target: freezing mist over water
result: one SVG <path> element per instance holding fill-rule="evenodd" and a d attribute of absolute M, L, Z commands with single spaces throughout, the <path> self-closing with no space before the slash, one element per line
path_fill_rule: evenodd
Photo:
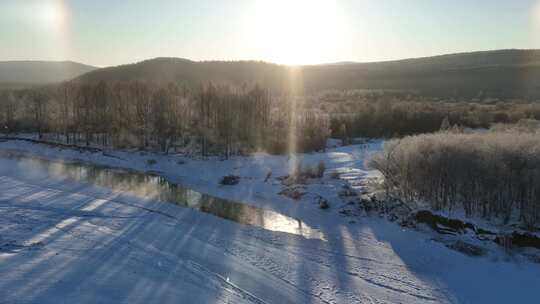
<path fill-rule="evenodd" d="M 44 174 L 52 178 L 65 178 L 97 186 L 111 189 L 116 192 L 128 194 L 147 199 L 151 199 L 175 204 L 184 207 L 190 208 L 241 224 L 256 226 L 267 230 L 290 233 L 302 236 L 306 238 L 313 238 L 324 239 L 323 235 L 300 220 L 281 214 L 271 210 L 254 207 L 249 205 L 219 198 L 195 191 L 177 184 L 169 182 L 165 178 L 152 174 L 144 174 L 121 169 L 78 163 L 66 163 L 56 162 L 7 154 L 0 157 L 17 160 L 18 169 L 26 174 Z"/>

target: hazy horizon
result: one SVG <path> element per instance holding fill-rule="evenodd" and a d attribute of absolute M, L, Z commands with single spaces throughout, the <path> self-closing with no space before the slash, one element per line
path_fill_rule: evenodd
<path fill-rule="evenodd" d="M 25 2 L 9 0 L 0 3 L 0 37 L 4 44 L 0 52 L 0 61 L 26 60 L 53 61 L 72 61 L 100 67 L 121 65 L 158 57 L 177 57 L 196 61 L 215 60 L 253 60 L 292 65 L 320 64 L 342 62 L 368 62 L 394 60 L 466 52 L 505 49 L 540 49 L 540 2 L 536 0 L 506 1 L 457 1 L 446 3 L 418 0 L 405 2 L 392 0 L 383 2 L 343 0 L 299 0 L 293 1 L 235 0 L 220 4 L 209 0 L 197 1 L 190 0 L 180 1 L 165 0 L 150 4 L 140 0 L 109 3 L 105 1 L 30 0 Z"/>
<path fill-rule="evenodd" d="M 16 59 L 0 60 L 0 62 L 56 62 L 60 63 L 67 62 L 91 66 L 98 68 L 113 67 L 122 65 L 133 64 L 145 61 L 162 58 L 167 58 L 187 60 L 194 62 L 263 62 L 271 64 L 275 64 L 289 66 L 298 66 L 321 65 L 342 64 L 353 63 L 351 64 L 360 63 L 373 63 L 388 62 L 412 59 L 418 59 L 450 55 L 473 53 L 507 51 L 515 50 L 516 51 L 540 51 L 540 48 L 522 49 L 515 48 L 511 49 L 496 49 L 476 50 L 472 50 L 460 52 L 435 54 L 414 57 L 394 58 L 382 60 L 368 61 L 357 61 L 347 60 L 331 62 L 325 62 L 309 64 L 293 64 L 281 63 L 258 59 L 206 59 L 198 60 L 181 56 L 159 56 L 142 59 L 137 61 L 120 63 L 114 65 L 106 66 L 93 65 L 85 62 L 71 60 L 69 59 L 62 60 L 60 59 L 56 60 L 36 59 Z"/>

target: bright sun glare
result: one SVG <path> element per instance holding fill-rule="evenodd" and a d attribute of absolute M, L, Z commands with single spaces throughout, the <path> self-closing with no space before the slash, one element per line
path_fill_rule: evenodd
<path fill-rule="evenodd" d="M 54 31 L 60 31 L 64 26 L 66 15 L 64 7 L 63 1 L 59 0 L 52 0 L 48 1 L 43 1 L 40 8 L 36 12 L 43 23 L 45 27 L 46 27 Z"/>
<path fill-rule="evenodd" d="M 261 57 L 266 60 L 284 64 L 311 64 L 325 62 L 333 59 L 336 49 L 343 48 L 347 42 L 346 35 L 345 17 L 338 7 L 337 1 L 329 0 L 258 0 L 249 14 L 250 18 L 246 25 L 249 37 L 255 44 Z"/>

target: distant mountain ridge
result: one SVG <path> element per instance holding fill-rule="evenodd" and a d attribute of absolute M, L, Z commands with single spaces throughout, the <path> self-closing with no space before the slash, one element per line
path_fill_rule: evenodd
<path fill-rule="evenodd" d="M 410 90 L 436 95 L 452 96 L 459 97 L 463 96 L 522 97 L 540 97 L 540 50 L 528 50 L 509 49 L 503 50 L 471 52 L 389 61 L 341 65 L 311 66 L 304 69 L 306 87 L 314 89 L 323 88 L 349 89 L 353 88 L 362 89 L 387 89 Z"/>
<path fill-rule="evenodd" d="M 471 52 L 390 61 L 363 63 L 343 62 L 295 67 L 301 71 L 304 88 L 310 91 L 333 89 L 383 89 L 420 91 L 436 95 L 473 96 L 484 94 L 497 97 L 528 96 L 540 96 L 540 50 L 525 50 L 510 49 L 506 50 Z M 288 88 L 291 67 L 258 61 L 194 61 L 178 58 L 156 58 L 137 63 L 99 69 L 90 72 L 78 77 L 76 81 L 86 82 L 109 81 L 132 81 L 136 80 L 161 83 L 166 82 L 173 82 L 191 86 L 210 82 L 240 86 L 246 84 L 258 83 L 266 87 L 279 90 Z"/>
<path fill-rule="evenodd" d="M 36 85 L 51 84 L 72 79 L 86 73 L 97 69 L 96 67 L 69 61 L 0 61 L 0 85 L 4 84 L 4 86 L 11 84 L 22 86 L 27 85 Z"/>
<path fill-rule="evenodd" d="M 402 90 L 419 92 L 434 95 L 461 97 L 489 96 L 494 97 L 529 97 L 540 98 L 540 50 L 528 50 L 508 49 L 501 50 L 460 53 L 426 57 L 368 63 L 342 62 L 294 67 L 258 61 L 195 61 L 179 58 L 162 57 L 147 60 L 136 63 L 98 69 L 93 67 L 71 62 L 55 63 L 65 68 L 47 68 L 47 63 L 33 62 L 22 62 L 12 63 L 11 70 L 16 72 L 8 78 L 5 74 L 7 64 L 0 62 L 0 84 L 7 82 L 45 82 L 49 83 L 72 79 L 76 82 L 111 82 L 142 81 L 158 83 L 167 83 L 172 82 L 192 87 L 201 85 L 209 82 L 237 86 L 259 84 L 273 90 L 287 90 L 290 86 L 291 70 L 300 75 L 305 91 L 315 91 L 333 89 L 351 89 Z"/>
<path fill-rule="evenodd" d="M 482 66 L 518 65 L 531 64 L 540 64 L 540 50 L 533 49 L 529 50 L 511 49 L 502 49 L 504 50 L 483 51 L 459 53 L 439 55 L 435 56 L 412 58 L 396 60 L 367 63 L 359 63 L 368 66 L 386 66 L 390 65 L 402 67 L 414 65 L 421 66 L 432 65 L 441 68 L 455 68 L 461 66 L 465 67 Z"/>

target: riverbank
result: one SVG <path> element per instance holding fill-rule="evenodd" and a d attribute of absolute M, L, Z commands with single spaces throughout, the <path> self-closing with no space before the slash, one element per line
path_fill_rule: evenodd
<path fill-rule="evenodd" d="M 0 297 L 9 303 L 112 302 L 128 303 L 149 302 L 175 303 L 179 301 L 209 303 L 483 303 L 530 302 L 536 295 L 540 280 L 540 266 L 518 257 L 508 256 L 494 244 L 488 256 L 472 257 L 450 249 L 440 242 L 431 240 L 428 234 L 406 228 L 377 217 L 352 217 L 340 212 L 349 205 L 338 195 L 343 183 L 347 181 L 360 192 L 365 178 L 376 174 L 363 168 L 363 159 L 381 143 L 333 148 L 323 153 L 301 155 L 305 164 L 316 164 L 322 160 L 326 167 L 324 177 L 306 182 L 304 196 L 295 200 L 279 194 L 285 185 L 277 178 L 288 173 L 288 157 L 262 154 L 228 160 L 211 159 L 203 160 L 126 151 L 84 152 L 16 141 L 0 142 L 0 149 L 46 159 L 88 163 L 125 168 L 162 175 L 168 179 L 202 192 L 275 211 L 301 220 L 324 235 L 325 239 L 312 239 L 289 233 L 240 224 L 191 209 L 144 199 L 75 181 L 6 159 L 0 160 L 0 272 Z M 221 177 L 231 174 L 239 176 L 239 184 L 232 186 L 220 185 Z M 321 210 L 316 195 L 324 196 L 329 201 L 329 209 Z M 334 172 L 338 172 L 343 179 L 334 179 Z"/>
<path fill-rule="evenodd" d="M 382 140 L 370 141 L 364 144 L 332 148 L 323 153 L 299 154 L 298 158 L 303 167 L 315 167 L 322 161 L 326 167 L 323 178 L 309 181 L 304 185 L 302 191 L 308 194 L 297 200 L 292 199 L 279 194 L 286 188 L 279 178 L 288 176 L 292 162 L 288 156 L 259 153 L 244 157 L 236 157 L 226 160 L 215 157 L 209 157 L 205 159 L 190 157 L 179 154 L 173 155 L 135 151 L 125 151 L 73 149 L 69 147 L 45 145 L 25 140 L 8 140 L 0 143 L 0 150 L 13 152 L 49 160 L 60 160 L 66 162 L 82 162 L 105 166 L 129 169 L 139 172 L 157 174 L 171 182 L 180 184 L 200 192 L 227 199 L 238 201 L 258 207 L 271 209 L 289 216 L 305 219 L 315 225 L 320 225 L 320 212 L 317 202 L 319 197 L 323 197 L 331 204 L 330 209 L 336 210 L 344 204 L 338 194 L 340 187 L 347 183 L 357 190 L 361 189 L 366 178 L 378 176 L 379 172 L 367 170 L 363 164 L 366 157 L 382 148 Z M 221 185 L 221 178 L 229 175 L 239 176 L 239 183 L 233 186 Z M 342 176 L 342 180 L 336 179 L 335 176 Z"/>

